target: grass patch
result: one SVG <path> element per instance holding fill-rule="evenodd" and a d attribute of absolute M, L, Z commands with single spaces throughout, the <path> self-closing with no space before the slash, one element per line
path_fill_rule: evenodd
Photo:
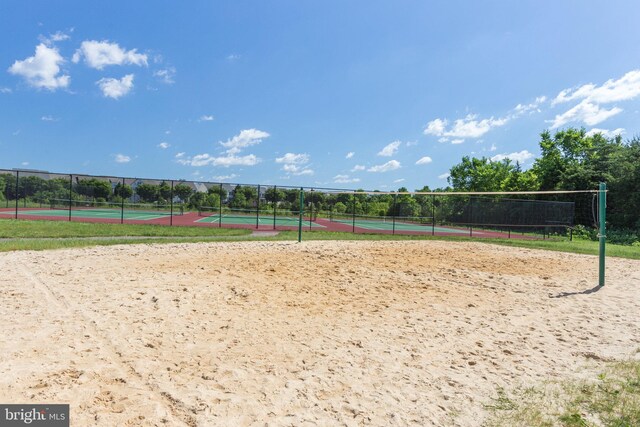
<path fill-rule="evenodd" d="M 92 223 L 56 221 L 42 221 L 3 219 L 0 223 L 0 238 L 57 238 L 80 237 L 109 237 L 132 236 L 167 237 L 200 237 L 223 236 L 236 236 L 250 234 L 251 230 L 226 228 L 177 226 L 171 227 L 160 225 Z"/>
<path fill-rule="evenodd" d="M 608 363 L 605 368 L 597 377 L 587 381 L 550 382 L 536 388 L 518 389 L 510 394 L 499 388 L 495 395 L 485 407 L 490 414 L 484 425 L 488 427 L 524 426 L 539 427 L 561 426 L 566 427 L 589 427 L 593 426 L 618 427 L 640 426 L 640 361 L 634 360 Z"/>

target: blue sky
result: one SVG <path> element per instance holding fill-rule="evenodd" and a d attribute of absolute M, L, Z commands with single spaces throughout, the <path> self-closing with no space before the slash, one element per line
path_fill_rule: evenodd
<path fill-rule="evenodd" d="M 465 155 L 518 159 L 526 168 L 536 159 L 540 131 L 576 127 L 631 138 L 640 132 L 640 3 L 636 1 L 285 1 L 100 2 L 3 0 L 0 6 L 0 34 L 4 42 L 0 55 L 0 168 L 28 168 L 52 171 L 138 177 L 383 190 L 447 186 L 446 173 Z"/>

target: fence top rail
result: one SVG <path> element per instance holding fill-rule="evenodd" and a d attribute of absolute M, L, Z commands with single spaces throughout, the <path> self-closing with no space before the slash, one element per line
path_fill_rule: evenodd
<path fill-rule="evenodd" d="M 376 195 L 449 195 L 453 196 L 460 195 L 476 195 L 480 196 L 485 195 L 539 195 L 564 194 L 587 193 L 599 193 L 601 190 L 567 190 L 545 191 L 521 191 L 477 192 L 459 192 L 449 191 L 439 192 L 435 191 L 431 192 L 402 192 L 362 191 L 355 191 L 340 191 L 330 193 L 332 194 L 352 194 L 359 195 L 357 194 Z"/>

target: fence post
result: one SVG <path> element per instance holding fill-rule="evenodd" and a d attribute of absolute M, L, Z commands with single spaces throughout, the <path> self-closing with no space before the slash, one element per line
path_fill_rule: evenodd
<path fill-rule="evenodd" d="M 274 205 L 273 214 L 273 229 L 276 230 L 276 226 L 277 206 L 278 201 L 277 194 L 277 186 L 274 186 L 273 189 L 274 193 L 273 194 L 273 201 Z"/>
<path fill-rule="evenodd" d="M 395 225 L 398 206 L 397 203 L 397 193 L 394 193 L 393 205 L 392 216 L 392 234 L 395 235 Z"/>
<path fill-rule="evenodd" d="M 300 189 L 299 204 L 299 214 L 298 235 L 298 242 L 300 243 L 302 240 L 302 224 L 303 220 L 304 198 L 304 193 L 303 188 Z"/>
<path fill-rule="evenodd" d="M 260 228 L 259 227 L 259 222 L 260 202 L 260 189 L 261 189 L 260 185 L 258 185 L 257 192 L 256 215 L 256 229 Z"/>
<path fill-rule="evenodd" d="M 355 195 L 355 191 L 352 195 L 352 232 L 355 233 L 355 204 L 356 200 Z"/>
<path fill-rule="evenodd" d="M 174 225 L 173 224 L 173 210 L 174 190 L 174 182 L 172 179 L 171 183 L 170 202 L 170 226 Z"/>
<path fill-rule="evenodd" d="M 15 195 L 16 199 L 15 206 L 15 219 L 18 219 L 19 198 L 19 171 L 16 171 L 16 176 Z"/>
<path fill-rule="evenodd" d="M 435 224 L 436 220 L 435 215 L 435 195 L 432 194 L 432 236 L 436 235 L 435 234 Z"/>
<path fill-rule="evenodd" d="M 73 176 L 74 175 L 70 174 L 69 187 L 69 192 L 68 209 L 69 211 L 68 216 L 68 220 L 71 221 L 72 219 L 72 194 L 73 180 Z"/>
<path fill-rule="evenodd" d="M 122 181 L 122 185 L 120 197 L 121 197 L 121 224 L 125 223 L 124 222 L 124 195 L 123 197 L 125 184 L 125 179 L 123 176 Z"/>
<path fill-rule="evenodd" d="M 224 184 L 220 183 L 219 200 L 219 228 L 221 227 L 222 221 L 222 205 L 223 207 L 222 199 L 223 189 L 223 185 Z"/>
<path fill-rule="evenodd" d="M 312 229 L 312 223 L 313 215 L 314 211 L 313 210 L 314 190 L 313 187 L 310 191 L 310 208 L 309 227 L 310 232 Z"/>

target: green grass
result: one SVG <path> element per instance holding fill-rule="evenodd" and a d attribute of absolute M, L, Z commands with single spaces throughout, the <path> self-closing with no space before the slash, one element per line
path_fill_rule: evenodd
<path fill-rule="evenodd" d="M 50 221 L 13 220 L 0 220 L 0 238 L 56 238 L 79 237 L 111 237 L 134 236 L 165 237 L 201 237 L 224 236 L 236 236 L 249 234 L 250 230 L 226 228 L 202 227 L 189 227 L 181 226 L 169 227 L 161 225 L 131 224 L 88 223 L 78 222 Z"/>
<path fill-rule="evenodd" d="M 240 229 L 209 227 L 200 227 L 124 224 L 85 223 L 79 222 L 15 220 L 3 219 L 0 223 L 0 239 L 21 239 L 0 241 L 0 251 L 21 250 L 36 250 L 86 246 L 133 243 L 166 242 L 205 241 L 214 239 L 237 240 L 246 239 L 251 231 L 246 229 Z M 526 248 L 594 255 L 598 255 L 598 242 L 575 239 L 571 242 L 566 240 L 491 239 L 450 236 L 426 236 L 361 233 L 318 231 L 309 232 L 307 226 L 303 234 L 303 240 L 433 240 L 463 242 L 487 243 Z M 640 259 L 640 247 L 607 244 L 607 256 L 634 259 Z M 262 237 L 263 240 L 297 240 L 298 236 L 297 231 L 281 231 L 276 237 Z M 150 240 L 141 240 L 140 237 L 148 237 Z"/>
<path fill-rule="evenodd" d="M 640 425 L 640 360 L 628 360 L 627 361 L 609 362 L 601 373 L 594 378 L 584 381 L 565 381 L 549 382 L 538 386 L 515 390 L 509 393 L 502 389 L 498 389 L 495 396 L 484 406 L 490 413 L 484 425 L 490 427 L 524 426 L 537 427 L 559 426 L 568 427 L 589 427 L 593 426 L 616 427 L 630 427 Z"/>

